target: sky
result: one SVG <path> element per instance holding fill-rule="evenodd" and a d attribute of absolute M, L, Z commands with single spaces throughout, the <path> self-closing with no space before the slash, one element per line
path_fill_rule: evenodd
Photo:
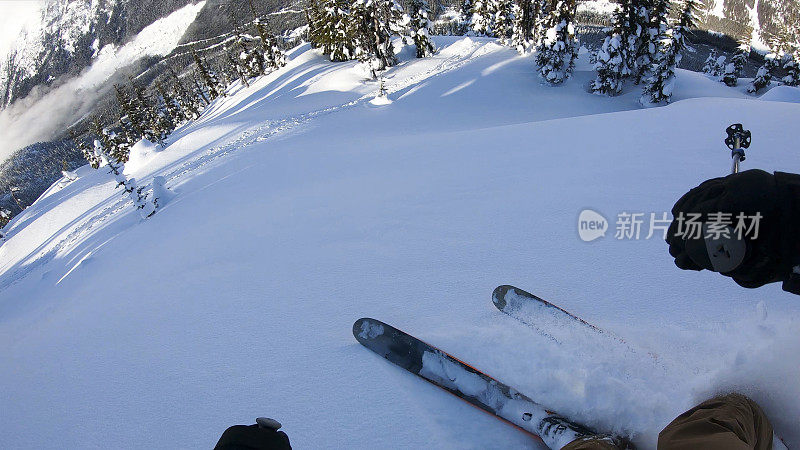
<path fill-rule="evenodd" d="M 0 0 L 0 55 L 5 56 L 11 48 L 15 40 L 25 25 L 38 17 L 40 9 L 44 2 L 39 0 Z"/>

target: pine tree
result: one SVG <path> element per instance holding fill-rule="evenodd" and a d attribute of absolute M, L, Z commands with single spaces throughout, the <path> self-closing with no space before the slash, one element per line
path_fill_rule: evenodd
<path fill-rule="evenodd" d="M 206 88 L 210 100 L 213 100 L 220 96 L 224 96 L 224 88 L 220 82 L 216 73 L 209 69 L 206 62 L 192 49 L 192 56 L 194 60 L 197 71 Z"/>
<path fill-rule="evenodd" d="M 670 0 L 652 0 L 651 9 L 645 14 L 649 14 L 649 20 L 646 31 L 642 36 L 642 41 L 639 48 L 639 54 L 637 60 L 637 83 L 646 78 L 653 64 L 657 64 L 659 60 L 661 43 L 669 28 L 668 17 L 670 10 Z"/>
<path fill-rule="evenodd" d="M 549 25 L 537 49 L 536 60 L 540 74 L 546 81 L 552 84 L 560 84 L 569 78 L 574 67 L 574 61 L 578 53 L 578 45 L 574 30 L 574 21 L 576 10 L 576 0 L 558 0 L 548 20 Z"/>
<path fill-rule="evenodd" d="M 160 101 L 173 124 L 173 129 L 179 124 L 183 123 L 189 119 L 186 115 L 179 101 L 164 86 L 160 81 L 155 84 L 160 95 Z"/>
<path fill-rule="evenodd" d="M 721 81 L 727 85 L 732 87 L 736 86 L 743 70 L 750 52 L 750 46 L 746 43 L 742 43 L 737 49 L 732 57 L 730 62 L 725 66 Z"/>
<path fill-rule="evenodd" d="M 266 66 L 274 70 L 284 67 L 287 63 L 286 56 L 280 48 L 279 49 L 277 38 L 273 35 L 267 35 L 267 48 L 265 58 Z"/>
<path fill-rule="evenodd" d="M 193 98 L 201 105 L 200 110 L 204 107 L 209 105 L 211 100 L 206 93 L 206 89 L 202 86 L 198 80 L 200 76 L 196 67 L 191 75 L 192 86 L 193 84 L 192 94 Z"/>
<path fill-rule="evenodd" d="M 190 120 L 198 118 L 201 107 L 197 98 L 191 94 L 189 89 L 186 88 L 173 68 L 169 66 L 168 71 L 173 81 L 173 91 L 175 95 L 173 97 L 177 99 L 186 118 Z"/>
<path fill-rule="evenodd" d="M 720 75 L 721 69 L 720 65 L 718 63 L 718 53 L 716 49 L 712 48 L 709 55 L 705 61 L 702 69 L 705 74 L 716 77 Z"/>
<path fill-rule="evenodd" d="M 483 36 L 494 37 L 494 22 L 493 24 L 494 17 L 493 10 L 491 6 L 491 0 L 473 0 L 470 11 L 471 15 L 469 21 L 472 30 L 479 36 Z"/>
<path fill-rule="evenodd" d="M 472 29 L 472 22 L 473 0 L 463 0 L 460 7 L 459 16 L 460 20 L 459 31 L 461 34 L 465 34 L 469 33 Z"/>
<path fill-rule="evenodd" d="M 619 8 L 614 15 L 613 26 L 607 30 L 607 35 L 601 48 L 595 56 L 595 68 L 598 73 L 597 78 L 590 87 L 593 92 L 611 95 L 617 95 L 622 91 L 624 79 L 634 76 L 639 76 L 646 71 L 640 69 L 640 64 L 644 63 L 648 43 L 645 31 L 649 22 L 649 16 L 644 5 L 644 0 L 620 0 Z"/>
<path fill-rule="evenodd" d="M 538 14 L 537 4 L 537 0 L 515 0 L 513 12 L 513 27 L 511 41 L 511 45 L 517 49 L 520 54 L 524 54 L 534 44 L 534 31 Z"/>
<path fill-rule="evenodd" d="M 218 74 L 219 79 L 222 86 L 230 86 L 234 81 L 238 79 L 238 75 L 234 72 L 228 70 L 227 61 L 224 62 L 227 64 L 221 64 L 217 61 L 211 65 L 214 72 Z"/>
<path fill-rule="evenodd" d="M 249 83 L 247 79 L 247 75 L 248 73 L 247 68 L 243 66 L 241 62 L 237 57 L 232 54 L 232 48 L 227 48 L 225 53 L 226 55 L 226 61 L 228 62 L 229 70 L 236 74 L 240 81 L 243 86 L 249 87 Z"/>
<path fill-rule="evenodd" d="M 161 135 L 162 147 L 166 139 L 178 125 L 185 119 L 179 106 L 158 81 L 155 86 L 158 94 L 155 107 L 156 131 Z"/>
<path fill-rule="evenodd" d="M 265 68 L 269 68 L 275 70 L 280 68 L 286 65 L 286 59 L 284 54 L 278 47 L 276 38 L 267 31 L 266 26 L 257 15 L 254 19 L 254 25 L 259 36 L 264 63 Z M 250 4 L 255 17 L 255 12 L 253 8 L 252 0 L 251 0 Z"/>
<path fill-rule="evenodd" d="M 131 90 L 133 94 L 131 97 L 131 101 L 134 110 L 138 111 L 138 115 L 142 117 L 141 125 L 143 129 L 143 133 L 141 137 L 153 143 L 156 143 L 163 147 L 165 138 L 172 131 L 168 124 L 163 122 L 162 118 L 158 112 L 157 105 L 146 93 L 143 87 L 131 79 Z"/>
<path fill-rule="evenodd" d="M 6 234 L 2 229 L 8 224 L 12 217 L 10 210 L 4 208 L 0 210 L 0 242 L 4 242 Z"/>
<path fill-rule="evenodd" d="M 430 24 L 428 6 L 426 0 L 411 0 L 409 4 L 410 11 L 410 15 L 408 23 L 408 31 L 416 48 L 416 58 L 423 58 L 431 55 L 435 52 L 435 48 L 428 36 L 429 36 L 429 28 Z"/>
<path fill-rule="evenodd" d="M 623 79 L 631 73 L 626 64 L 626 58 L 624 52 L 624 39 L 623 28 L 625 21 L 625 17 L 623 12 L 620 10 L 615 13 L 615 24 L 613 28 L 610 28 L 604 41 L 600 49 L 595 56 L 595 62 L 594 67 L 597 72 L 597 77 L 590 87 L 591 91 L 595 93 L 610 95 L 617 95 L 622 91 L 623 85 Z"/>
<path fill-rule="evenodd" d="M 307 19 L 309 23 L 309 39 L 313 46 L 322 49 L 323 53 L 336 62 L 350 60 L 356 58 L 356 51 L 354 43 L 357 25 L 356 18 L 351 15 L 348 0 L 312 0 L 307 9 Z"/>
<path fill-rule="evenodd" d="M 127 134 L 130 139 L 132 144 L 141 139 L 146 138 L 146 131 L 148 128 L 147 119 L 144 108 L 139 104 L 138 99 L 132 96 L 120 85 L 114 85 L 118 104 L 120 108 L 120 121 Z"/>
<path fill-rule="evenodd" d="M 659 49 L 656 60 L 652 66 L 651 75 L 646 79 L 646 83 L 641 100 L 642 104 L 653 104 L 668 103 L 671 99 L 673 93 L 675 80 L 675 71 L 682 57 L 681 53 L 685 47 L 685 37 L 694 23 L 694 14 L 695 4 L 694 0 L 686 0 L 678 24 L 671 30 L 664 30 L 659 37 Z"/>
<path fill-rule="evenodd" d="M 397 61 L 391 41 L 391 36 L 400 34 L 402 30 L 402 12 L 395 0 L 354 0 L 351 6 L 351 12 L 355 21 L 356 37 L 358 44 L 359 59 L 369 63 L 375 78 L 378 72 L 394 65 Z"/>
<path fill-rule="evenodd" d="M 102 161 L 99 156 L 95 152 L 93 147 L 88 145 L 85 141 L 78 136 L 74 131 L 70 129 L 69 132 L 70 138 L 75 146 L 81 153 L 85 160 L 87 160 L 93 169 L 98 169 Z"/>
<path fill-rule="evenodd" d="M 765 63 L 759 68 L 755 77 L 747 89 L 747 93 L 756 93 L 770 84 L 772 79 L 772 73 L 776 66 L 775 60 L 778 56 L 774 54 L 768 54 L 765 59 Z"/>
<path fill-rule="evenodd" d="M 789 86 L 796 86 L 800 85 L 800 63 L 798 63 L 798 58 L 792 53 L 786 54 L 785 61 L 783 67 L 786 72 L 786 76 L 782 79 L 783 83 Z"/>
<path fill-rule="evenodd" d="M 490 6 L 492 14 L 493 29 L 492 30 L 495 37 L 499 38 L 501 44 L 510 44 L 514 27 L 514 19 L 513 15 L 514 7 L 513 0 L 491 0 Z"/>
<path fill-rule="evenodd" d="M 323 13 L 320 0 L 309 0 L 304 10 L 304 14 L 308 28 L 307 35 L 306 37 L 312 48 L 320 48 L 321 34 L 320 30 L 321 26 L 320 19 L 322 17 Z"/>
<path fill-rule="evenodd" d="M 652 63 L 651 57 L 657 51 L 650 45 L 654 45 L 651 39 L 649 28 L 651 23 L 650 18 L 651 4 L 651 0 L 625 0 L 630 3 L 627 11 L 628 15 L 624 32 L 625 37 L 623 50 L 626 60 L 626 65 L 631 73 L 628 76 L 634 77 L 634 81 L 637 85 L 647 73 Z"/>
<path fill-rule="evenodd" d="M 127 178 L 124 174 L 124 161 L 118 158 L 119 150 L 118 144 L 121 142 L 115 134 L 102 126 L 99 121 L 95 120 L 93 124 L 93 131 L 96 136 L 93 147 L 96 155 L 98 155 L 109 168 L 114 177 L 117 182 L 117 187 L 122 186 L 124 191 L 131 199 L 136 207 L 140 212 L 142 218 L 146 218 L 152 216 L 155 212 L 155 205 L 147 200 L 142 187 L 137 187 L 135 178 Z"/>
<path fill-rule="evenodd" d="M 242 35 L 237 30 L 236 35 L 236 42 L 240 50 L 239 57 L 239 62 L 246 70 L 247 77 L 252 78 L 266 74 L 266 64 L 263 53 L 257 44 L 250 38 Z"/>

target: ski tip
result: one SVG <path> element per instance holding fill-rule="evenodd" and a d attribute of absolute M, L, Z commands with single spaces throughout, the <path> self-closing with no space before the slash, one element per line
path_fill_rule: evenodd
<path fill-rule="evenodd" d="M 493 290 L 492 296 L 492 300 L 494 304 L 498 309 L 502 311 L 506 306 L 507 302 L 505 298 L 507 293 L 511 289 L 516 289 L 512 286 L 508 285 L 500 285 Z"/>
<path fill-rule="evenodd" d="M 387 325 L 378 320 L 370 318 L 360 318 L 354 322 L 352 330 L 355 338 L 362 344 L 376 337 L 383 335 Z"/>

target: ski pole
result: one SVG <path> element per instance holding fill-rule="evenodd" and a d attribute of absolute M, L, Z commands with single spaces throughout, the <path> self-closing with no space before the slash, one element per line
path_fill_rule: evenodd
<path fill-rule="evenodd" d="M 739 173 L 739 168 L 740 162 L 746 160 L 744 149 L 750 148 L 751 140 L 751 131 L 743 129 L 742 124 L 737 123 L 729 126 L 726 130 L 727 136 L 724 142 L 731 151 L 732 160 L 733 161 L 731 174 Z"/>

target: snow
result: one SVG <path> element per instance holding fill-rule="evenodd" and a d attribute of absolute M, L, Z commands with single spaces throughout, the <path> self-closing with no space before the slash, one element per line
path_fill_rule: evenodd
<path fill-rule="evenodd" d="M 610 16 L 620 7 L 617 3 L 606 0 L 592 0 L 588 1 L 579 2 L 577 6 L 577 12 L 592 12 L 606 15 Z"/>
<path fill-rule="evenodd" d="M 14 47 L 15 42 L 21 34 L 25 34 L 27 30 L 32 29 L 39 22 L 44 2 L 27 0 L 7 0 L 3 2 L 3 13 L 0 17 L 0 59 L 4 60 Z"/>
<path fill-rule="evenodd" d="M 800 301 L 773 285 L 749 291 L 716 274 L 678 271 L 661 239 L 617 240 L 615 217 L 621 212 L 664 213 L 689 188 L 729 170 L 730 153 L 723 143 L 725 127 L 739 121 L 754 134 L 745 167 L 800 172 L 792 130 L 800 113 L 797 102 L 758 100 L 697 73 L 677 69 L 672 105 L 656 108 L 639 108 L 640 87 L 629 87 L 617 98 L 590 95 L 585 88 L 595 75 L 583 53 L 572 78 L 557 88 L 541 82 L 532 60 L 484 38 L 434 37 L 439 54 L 418 61 L 404 50 L 401 63 L 384 74 L 389 107 L 366 107 L 375 96 L 377 82 L 365 79 L 358 62 L 332 63 L 304 45 L 289 52 L 290 64 L 214 102 L 199 119 L 176 130 L 162 151 L 143 151 L 125 169 L 143 187 L 159 175 L 175 196 L 151 218 L 142 220 L 106 170 L 78 169 L 74 182 L 53 186 L 5 228 L 8 238 L 0 250 L 0 403 L 9 413 L 2 420 L 3 448 L 74 448 L 79 447 L 210 448 L 227 426 L 269 416 L 281 421 L 295 448 L 532 448 L 530 437 L 373 355 L 354 340 L 350 327 L 360 317 L 376 317 L 447 351 L 559 413 L 598 428 L 631 433 L 640 448 L 655 448 L 657 432 L 677 415 L 712 394 L 736 389 L 758 400 L 790 447 L 800 445 L 800 405 L 799 368 Z M 659 359 L 611 348 L 604 352 L 581 352 L 580 338 L 558 344 L 494 309 L 490 296 L 495 285 L 512 283 L 559 305 Z M 588 207 L 610 220 L 607 236 L 588 243 L 579 239 L 576 218 Z"/>
<path fill-rule="evenodd" d="M 783 102 L 800 103 L 800 88 L 788 86 L 776 86 L 771 89 L 759 97 L 760 100 L 776 101 Z"/>

